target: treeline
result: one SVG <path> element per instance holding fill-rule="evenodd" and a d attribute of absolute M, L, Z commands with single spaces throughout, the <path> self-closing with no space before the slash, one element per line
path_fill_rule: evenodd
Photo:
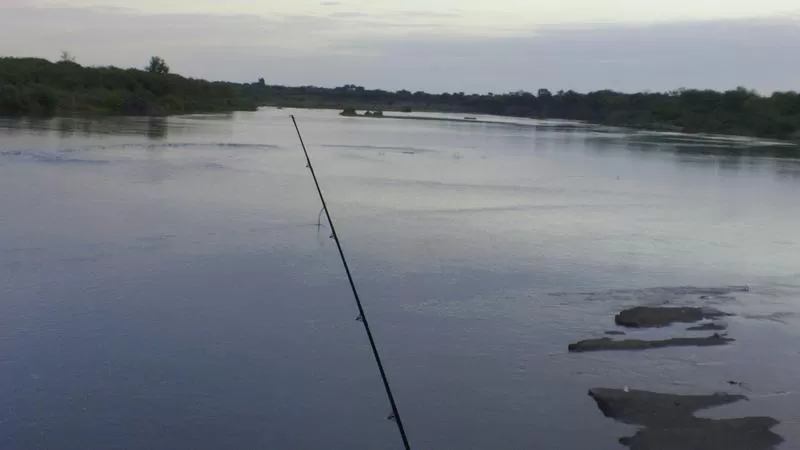
<path fill-rule="evenodd" d="M 256 83 L 245 87 L 248 95 L 260 103 L 280 106 L 346 108 L 397 111 L 423 110 L 536 118 L 551 118 L 586 121 L 602 124 L 671 131 L 731 134 L 789 140 L 800 140 L 800 95 L 796 92 L 777 92 L 765 97 L 744 88 L 726 91 L 684 89 L 665 93 L 640 93 L 630 94 L 606 90 L 584 94 L 573 91 L 561 91 L 554 93 L 544 88 L 535 93 L 521 91 L 499 95 L 491 94 L 484 95 L 459 93 L 430 94 L 423 92 L 369 90 L 359 86 L 349 85 L 336 88 L 267 86 Z"/>
<path fill-rule="evenodd" d="M 147 70 L 123 69 L 112 67 L 83 67 L 65 55 L 60 62 L 54 63 L 44 59 L 30 58 L 0 58 L 0 116 L 33 116 L 109 114 L 118 115 L 162 115 L 207 112 L 226 112 L 236 110 L 254 110 L 257 106 L 253 99 L 246 97 L 240 84 L 199 80 L 171 74 L 165 62 L 155 56 Z"/>
<path fill-rule="evenodd" d="M 796 92 L 777 92 L 765 97 L 745 88 L 726 91 L 684 89 L 665 93 L 624 93 L 607 90 L 585 93 L 540 89 L 536 93 L 521 91 L 503 94 L 428 93 L 422 92 L 373 90 L 354 85 L 326 88 L 310 86 L 294 87 L 267 84 L 263 78 L 253 83 L 212 82 L 184 77 L 169 73 L 169 67 L 164 60 L 154 57 L 144 70 L 109 67 L 82 67 L 66 52 L 58 63 L 32 58 L 0 58 L 0 115 L 13 116 L 84 115 L 88 114 L 155 115 L 253 110 L 258 106 L 272 106 L 397 111 L 433 111 L 576 120 L 604 124 L 672 131 L 732 134 L 788 140 L 800 140 L 800 95 Z"/>

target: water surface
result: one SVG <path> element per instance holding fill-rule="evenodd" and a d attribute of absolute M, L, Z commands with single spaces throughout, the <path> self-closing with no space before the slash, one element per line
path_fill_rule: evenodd
<path fill-rule="evenodd" d="M 800 353 L 797 349 L 800 254 L 796 232 L 800 217 L 800 164 L 786 148 L 745 140 L 701 139 L 571 124 L 517 120 L 494 124 L 338 117 L 335 112 L 266 109 L 255 113 L 158 119 L 0 121 L 0 415 L 0 447 L 10 449 L 399 448 L 399 441 L 347 284 L 327 227 L 318 223 L 320 206 L 287 114 L 297 114 L 359 286 L 414 448 L 612 450 L 630 428 L 603 418 L 586 392 L 590 387 L 629 387 L 676 393 L 743 392 L 753 400 L 707 413 L 714 417 L 768 415 L 779 418 L 787 449 L 800 446 Z M 611 330 L 613 314 L 624 306 L 664 304 L 709 304 L 733 313 L 730 332 L 737 342 L 727 347 L 570 355 L 567 344 Z M 654 331 L 646 336 L 673 335 L 675 329 Z"/>

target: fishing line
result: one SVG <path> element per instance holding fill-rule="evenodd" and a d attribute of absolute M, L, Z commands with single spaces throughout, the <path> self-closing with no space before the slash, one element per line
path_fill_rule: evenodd
<path fill-rule="evenodd" d="M 361 322 L 366 332 L 372 352 L 374 357 L 393 413 L 388 417 L 393 420 L 396 424 L 406 450 L 410 450 L 410 446 L 394 397 L 374 339 L 359 295 L 348 264 L 332 218 L 315 172 L 308 152 L 302 136 L 295 116 L 291 114 L 291 118 L 295 128 L 307 162 L 307 167 L 311 174 L 321 201 L 323 210 L 325 214 L 331 230 L 331 237 L 335 242 L 358 309 L 359 315 L 357 320 Z"/>

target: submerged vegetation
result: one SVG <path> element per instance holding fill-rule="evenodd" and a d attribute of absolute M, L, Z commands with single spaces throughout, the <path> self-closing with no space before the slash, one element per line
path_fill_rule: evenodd
<path fill-rule="evenodd" d="M 670 131 L 730 134 L 800 141 L 800 95 L 796 92 L 776 92 L 766 96 L 744 88 L 724 91 L 685 89 L 662 93 L 624 93 L 607 90 L 585 93 L 539 89 L 536 93 L 521 91 L 503 94 L 428 93 L 423 92 L 372 90 L 355 85 L 327 88 L 310 86 L 292 87 L 267 84 L 263 77 L 252 83 L 209 82 L 172 74 L 166 61 L 154 56 L 145 70 L 81 66 L 70 53 L 65 52 L 58 63 L 32 58 L 0 58 L 0 116 L 34 116 L 87 114 L 154 115 L 252 110 L 259 106 L 330 108 L 346 111 L 342 115 L 355 115 L 357 110 L 375 111 L 432 111 L 588 121 L 593 123 Z"/>

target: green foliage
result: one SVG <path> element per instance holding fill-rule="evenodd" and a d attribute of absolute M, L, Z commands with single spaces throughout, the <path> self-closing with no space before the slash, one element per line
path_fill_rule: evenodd
<path fill-rule="evenodd" d="M 155 115 L 252 110 L 258 105 L 274 105 L 284 107 L 320 107 L 344 110 L 342 115 L 356 115 L 356 109 L 376 112 L 421 110 L 541 118 L 555 118 L 659 130 L 745 135 L 779 139 L 800 140 L 800 95 L 796 92 L 777 92 L 767 97 L 742 87 L 724 92 L 688 89 L 662 93 L 624 93 L 607 90 L 585 93 L 539 89 L 535 94 L 525 91 L 485 95 L 458 93 L 431 94 L 423 92 L 373 90 L 351 84 L 331 89 L 311 86 L 292 87 L 268 85 L 262 77 L 257 82 L 242 84 L 197 80 L 169 73 L 169 67 L 161 57 L 153 57 L 146 71 L 111 67 L 82 67 L 66 52 L 59 64 L 33 58 L 0 58 L 0 116 L 92 114 Z"/>
<path fill-rule="evenodd" d="M 42 116 L 83 114 L 158 115 L 209 112 L 227 112 L 237 110 L 255 110 L 255 102 L 247 98 L 242 85 L 191 79 L 172 74 L 111 67 L 84 67 L 72 61 L 61 61 L 55 64 L 43 59 L 25 58 L 0 58 L 0 116 Z"/>
<path fill-rule="evenodd" d="M 153 56 L 150 61 L 146 69 L 150 73 L 161 75 L 167 75 L 170 71 L 169 67 L 163 58 L 157 56 Z"/>
<path fill-rule="evenodd" d="M 17 116 L 21 115 L 38 116 L 46 116 L 51 115 L 56 111 L 57 99 L 55 92 L 51 89 L 45 86 L 38 84 L 31 84 L 22 86 L 18 86 L 4 83 L 0 80 L 0 114 Z"/>
<path fill-rule="evenodd" d="M 6 84 L 4 85 L 0 85 L 0 112 L 4 112 L 8 115 L 21 115 L 25 114 L 25 107 L 20 96 L 19 90 L 14 85 Z"/>
<path fill-rule="evenodd" d="M 355 85 L 347 85 L 332 89 L 309 86 L 297 87 L 251 85 L 245 89 L 246 95 L 260 104 L 299 107 L 343 108 L 347 104 L 349 111 L 361 110 L 374 111 L 385 110 L 400 111 L 421 110 L 538 118 L 553 118 L 657 130 L 730 134 L 792 140 L 800 140 L 800 95 L 796 92 L 778 92 L 768 96 L 762 96 L 751 90 L 740 88 L 723 92 L 687 89 L 663 93 L 624 93 L 607 90 L 584 93 L 569 91 L 552 92 L 542 88 L 535 94 L 525 91 L 485 95 L 457 93 L 431 94 L 422 92 L 371 90 Z"/>

